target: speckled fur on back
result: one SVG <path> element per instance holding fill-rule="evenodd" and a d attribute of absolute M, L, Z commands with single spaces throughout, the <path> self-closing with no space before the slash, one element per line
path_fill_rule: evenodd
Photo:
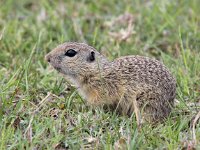
<path fill-rule="evenodd" d="M 162 120 L 168 116 L 174 103 L 176 87 L 176 82 L 175 80 L 167 68 L 160 62 L 156 60 L 141 56 L 129 56 L 121 57 L 112 61 L 108 61 L 106 58 L 93 48 L 83 43 L 64 43 L 56 48 L 45 57 L 53 67 L 66 76 L 68 80 L 75 84 L 78 89 L 80 94 L 85 98 L 90 105 L 98 106 L 99 105 L 105 105 L 114 106 L 119 113 L 131 115 L 135 111 L 137 121 L 138 120 L 143 117 L 146 121 L 154 122 Z M 69 50 L 74 50 L 75 55 L 71 57 L 66 56 L 68 51 Z"/>
<path fill-rule="evenodd" d="M 127 84 L 127 93 L 128 93 L 127 97 L 131 97 L 129 95 L 136 93 L 136 99 L 141 110 L 142 108 L 146 116 L 152 120 L 158 120 L 162 119 L 167 116 L 168 116 L 171 110 L 171 107 L 173 107 L 175 95 L 176 87 L 176 82 L 166 67 L 160 62 L 146 57 L 140 56 L 125 56 L 127 57 L 122 57 L 117 59 L 113 61 L 113 65 L 115 69 L 115 72 L 118 72 L 118 74 L 121 74 L 121 79 L 123 82 L 125 87 Z M 128 110 L 128 114 L 134 110 Z M 130 98 L 125 98 L 128 99 Z"/>

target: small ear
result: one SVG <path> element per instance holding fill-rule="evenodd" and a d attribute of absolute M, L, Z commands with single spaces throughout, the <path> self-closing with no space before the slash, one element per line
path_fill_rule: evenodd
<path fill-rule="evenodd" d="M 90 62 L 93 62 L 95 59 L 95 52 L 91 51 L 93 52 L 90 52 L 90 54 L 88 58 L 89 63 Z"/>

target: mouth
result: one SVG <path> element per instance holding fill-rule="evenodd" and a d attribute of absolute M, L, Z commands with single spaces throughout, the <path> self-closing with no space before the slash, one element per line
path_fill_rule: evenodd
<path fill-rule="evenodd" d="M 61 67 L 56 66 L 51 63 L 50 64 L 49 62 L 50 66 L 52 66 L 52 68 L 53 68 L 59 72 L 63 72 L 62 71 Z"/>
<path fill-rule="evenodd" d="M 59 67 L 53 67 L 59 72 L 61 72 L 63 70 Z"/>

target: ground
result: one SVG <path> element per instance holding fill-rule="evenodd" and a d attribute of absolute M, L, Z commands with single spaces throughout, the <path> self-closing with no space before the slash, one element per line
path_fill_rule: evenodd
<path fill-rule="evenodd" d="M 1 0 L 0 3 L 0 149 L 101 149 L 190 149 L 194 148 L 199 149 L 200 133 L 200 127 L 199 123 L 194 121 L 200 108 L 200 15 L 200 0 L 161 0 L 163 1 L 155 0 L 150 1 L 146 0 L 126 0 L 122 1 L 112 0 L 102 0 L 96 1 L 82 0 L 78 1 L 28 0 Z M 123 55 L 143 55 L 155 58 L 163 62 L 171 71 L 177 80 L 177 93 L 175 103 L 175 107 L 169 117 L 163 122 L 156 125 L 144 124 L 141 130 L 138 130 L 134 115 L 129 118 L 125 116 L 119 116 L 114 113 L 104 111 L 100 108 L 93 109 L 86 105 L 85 101 L 79 96 L 75 88 L 68 83 L 63 77 L 51 68 L 43 58 L 52 48 L 66 41 L 74 41 L 85 42 L 93 46 L 111 60 Z"/>

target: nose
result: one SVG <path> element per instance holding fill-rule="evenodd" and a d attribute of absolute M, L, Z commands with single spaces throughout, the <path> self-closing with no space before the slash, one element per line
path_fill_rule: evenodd
<path fill-rule="evenodd" d="M 51 60 L 51 55 L 49 54 L 48 53 L 45 57 L 46 61 L 48 61 L 50 64 Z"/>

